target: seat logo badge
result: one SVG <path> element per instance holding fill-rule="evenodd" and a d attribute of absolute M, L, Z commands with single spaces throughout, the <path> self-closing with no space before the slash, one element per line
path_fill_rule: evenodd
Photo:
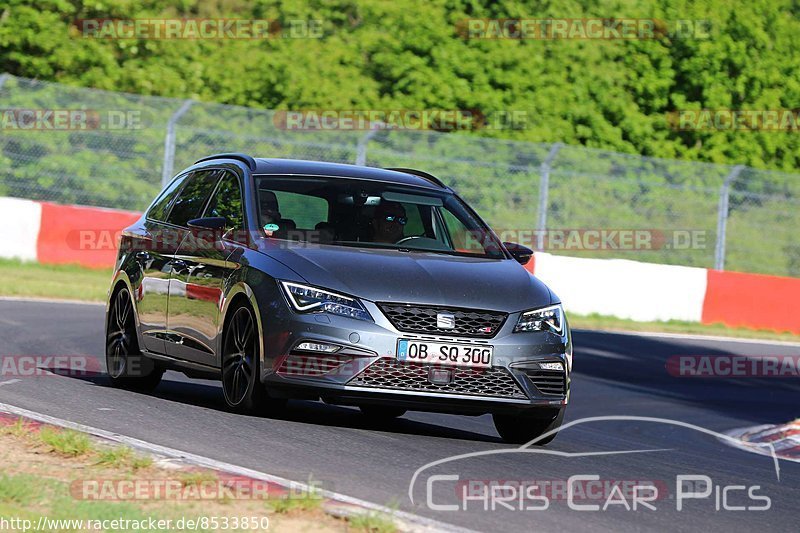
<path fill-rule="evenodd" d="M 437 328 L 444 329 L 455 329 L 455 318 L 453 314 L 449 313 L 438 313 L 436 319 L 437 317 Z"/>

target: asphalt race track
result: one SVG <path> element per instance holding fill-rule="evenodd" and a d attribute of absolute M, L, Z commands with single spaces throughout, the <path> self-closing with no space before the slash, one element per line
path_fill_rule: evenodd
<path fill-rule="evenodd" d="M 192 380 L 171 371 L 152 396 L 111 388 L 104 374 L 77 378 L 47 374 L 39 377 L 0 376 L 0 402 L 300 481 L 313 477 L 328 489 L 381 504 L 387 504 L 463 527 L 483 531 L 667 530 L 796 531 L 798 526 L 797 502 L 800 498 L 800 464 L 780 460 L 779 480 L 772 459 L 729 447 L 711 435 L 689 428 L 656 422 L 613 420 L 582 423 L 565 430 L 544 450 L 567 453 L 496 453 L 451 461 L 422 472 L 414 485 L 414 504 L 408 499 L 409 483 L 416 470 L 430 462 L 472 452 L 513 449 L 499 440 L 489 417 L 461 417 L 414 412 L 387 424 L 368 424 L 357 410 L 310 402 L 291 402 L 285 412 L 273 418 L 236 415 L 226 411 L 217 382 Z M 664 369 L 668 357 L 675 355 L 799 355 L 800 346 L 576 331 L 572 398 L 565 423 L 588 417 L 619 415 L 665 418 L 720 432 L 747 426 L 788 421 L 799 416 L 800 384 L 797 378 L 702 379 L 673 377 Z M 10 301 L 0 301 L 0 356 L 89 355 L 103 359 L 103 307 L 96 305 Z M 551 491 L 547 509 L 520 509 L 519 501 L 504 502 L 514 510 L 489 499 L 467 501 L 467 510 L 433 511 L 426 504 L 429 495 L 436 505 L 462 504 L 459 489 L 470 480 L 545 480 L 561 488 L 574 475 L 598 475 L 602 480 L 647 481 L 663 489 L 649 507 L 628 510 L 620 503 L 601 510 L 608 493 L 575 500 L 576 505 L 600 504 L 601 511 L 572 510 L 560 490 Z M 714 487 L 707 498 L 683 500 L 683 510 L 677 511 L 676 478 L 680 475 L 709 476 Z M 458 481 L 434 478 L 432 494 L 426 493 L 429 475 L 459 476 Z M 731 510 L 731 507 L 765 506 L 765 500 L 747 496 L 769 497 L 769 510 Z M 628 454 L 567 455 L 634 450 L 661 450 Z M 544 500 L 525 500 L 521 507 L 544 507 Z M 702 482 L 694 488 L 699 493 L 706 489 Z M 747 487 L 723 490 L 730 485 Z"/>

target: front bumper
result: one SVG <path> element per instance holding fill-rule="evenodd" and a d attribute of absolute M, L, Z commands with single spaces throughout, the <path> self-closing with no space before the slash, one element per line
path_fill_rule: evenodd
<path fill-rule="evenodd" d="M 512 333 L 520 313 L 511 313 L 497 334 L 492 339 L 480 339 L 416 334 L 398 331 L 372 302 L 363 301 L 375 323 L 326 314 L 300 314 L 285 308 L 262 319 L 265 326 L 265 350 L 261 378 L 271 395 L 292 398 L 322 399 L 327 402 L 346 405 L 375 404 L 402 406 L 406 409 L 467 414 L 540 411 L 546 418 L 568 404 L 572 361 L 572 347 L 568 324 L 562 336 L 549 332 Z M 483 370 L 400 362 L 396 360 L 397 341 L 402 338 L 479 345 L 492 345 L 494 349 L 492 368 Z M 296 346 L 305 341 L 329 343 L 341 347 L 334 355 L 299 351 Z M 547 380 L 540 379 L 537 363 L 559 361 L 564 369 L 561 383 L 551 371 Z M 451 384 L 441 385 L 429 381 L 426 376 L 431 366 L 452 371 Z"/>

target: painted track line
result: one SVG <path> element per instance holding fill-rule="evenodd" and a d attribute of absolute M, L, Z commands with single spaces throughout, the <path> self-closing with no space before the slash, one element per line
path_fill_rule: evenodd
<path fill-rule="evenodd" d="M 0 402 L 0 412 L 31 419 L 43 423 L 89 434 L 99 438 L 125 445 L 148 453 L 179 460 L 198 466 L 219 470 L 277 484 L 288 489 L 298 491 L 314 491 L 321 496 L 342 503 L 359 507 L 391 516 L 411 526 L 412 531 L 426 532 L 473 533 L 473 531 L 403 511 L 396 510 L 342 494 L 309 486 L 305 483 L 292 481 L 287 479 L 191 453 L 152 443 L 135 438 L 39 413 Z"/>

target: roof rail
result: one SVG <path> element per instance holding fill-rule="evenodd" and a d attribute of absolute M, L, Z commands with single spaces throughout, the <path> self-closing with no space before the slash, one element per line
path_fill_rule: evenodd
<path fill-rule="evenodd" d="M 217 159 L 232 159 L 240 161 L 248 165 L 251 171 L 256 171 L 256 162 L 254 158 L 246 154 L 242 153 L 219 153 L 198 159 L 195 163 L 196 164 L 206 161 Z"/>
<path fill-rule="evenodd" d="M 398 168 L 385 168 L 385 170 L 400 172 L 418 176 L 428 180 L 439 186 L 443 188 L 448 188 L 441 180 L 430 174 L 423 171 L 418 170 L 414 169 L 397 167 Z"/>

